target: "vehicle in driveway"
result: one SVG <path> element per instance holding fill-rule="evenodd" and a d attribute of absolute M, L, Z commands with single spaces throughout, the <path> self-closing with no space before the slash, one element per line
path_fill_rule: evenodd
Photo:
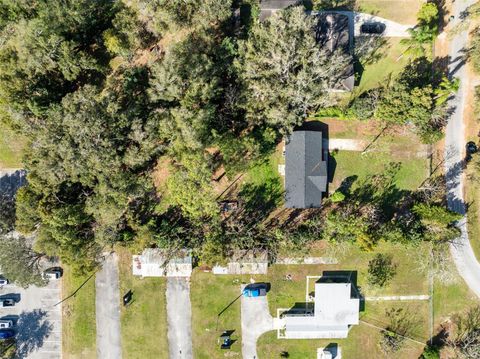
<path fill-rule="evenodd" d="M 15 332 L 11 329 L 1 329 L 0 332 L 0 339 L 8 339 L 14 336 L 15 334 Z"/>
<path fill-rule="evenodd" d="M 266 296 L 267 290 L 267 286 L 264 284 L 252 284 L 254 285 L 249 285 L 244 288 L 242 294 L 245 297 L 255 297 Z"/>
<path fill-rule="evenodd" d="M 0 287 L 5 285 L 9 283 L 8 279 L 7 279 L 4 277 L 0 275 Z"/>
<path fill-rule="evenodd" d="M 5 308 L 14 307 L 15 305 L 15 300 L 10 298 L 4 298 L 0 299 L 0 308 Z"/>
<path fill-rule="evenodd" d="M 11 320 L 2 320 L 4 319 L 0 320 L 0 329 L 7 329 L 13 327 L 13 321 Z"/>
<path fill-rule="evenodd" d="M 44 279 L 51 280 L 56 280 L 62 277 L 63 273 L 63 269 L 60 267 L 53 267 L 46 269 L 43 273 L 43 275 Z"/>
<path fill-rule="evenodd" d="M 381 34 L 385 31 L 386 27 L 386 25 L 382 23 L 378 22 L 373 22 L 369 23 L 365 23 L 361 25 L 360 29 L 361 33 L 366 34 Z"/>

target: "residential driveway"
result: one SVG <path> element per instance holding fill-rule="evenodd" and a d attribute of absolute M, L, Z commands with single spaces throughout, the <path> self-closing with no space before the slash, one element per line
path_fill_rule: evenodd
<path fill-rule="evenodd" d="M 411 37 L 407 30 L 414 27 L 414 24 L 408 25 L 402 24 L 380 17 L 365 13 L 354 12 L 354 32 L 355 36 L 360 36 L 365 34 L 361 34 L 360 28 L 363 23 L 372 23 L 370 22 L 382 23 L 386 25 L 385 31 L 382 36 L 389 37 Z"/>
<path fill-rule="evenodd" d="M 412 24 L 402 24 L 380 17 L 365 13 L 356 12 L 350 11 L 338 11 L 336 10 L 331 12 L 343 14 L 349 17 L 349 27 L 351 34 L 353 30 L 354 36 L 365 36 L 360 31 L 361 25 L 366 22 L 377 22 L 385 24 L 386 26 L 384 33 L 382 35 L 386 37 L 409 37 L 410 35 L 407 30 L 415 26 Z M 322 12 L 315 11 L 311 14 L 317 14 Z M 353 38 L 351 44 L 353 46 Z"/>
<path fill-rule="evenodd" d="M 55 306 L 61 299 L 61 293 L 60 286 L 61 280 L 52 281 L 45 287 L 30 286 L 27 290 L 10 284 L 0 288 L 0 297 L 16 298 L 17 304 L 12 308 L 0 308 L 0 318 L 13 320 L 15 324 L 16 337 L 17 341 L 17 358 L 42 359 L 58 359 L 62 357 L 62 327 L 61 304 Z"/>
<path fill-rule="evenodd" d="M 169 277 L 167 281 L 166 295 L 167 307 L 168 336 L 169 350 L 169 359 L 189 359 L 193 358 L 192 349 L 191 308 L 190 295 L 190 278 L 177 278 Z"/>
<path fill-rule="evenodd" d="M 103 359 L 122 359 L 121 344 L 120 319 L 120 301 L 119 286 L 118 263 L 118 258 L 115 252 L 107 255 L 101 269 L 96 275 L 96 303 L 97 357 Z"/>
<path fill-rule="evenodd" d="M 447 204 L 450 209 L 464 216 L 456 225 L 461 231 L 461 235 L 451 247 L 451 253 L 459 273 L 473 292 L 480 297 L 480 266 L 474 254 L 468 238 L 466 218 L 466 208 L 463 193 L 464 184 L 463 175 L 463 166 L 465 143 L 464 124 L 463 119 L 467 92 L 471 90 L 468 75 L 465 66 L 465 51 L 468 47 L 468 31 L 463 31 L 455 36 L 451 42 L 450 53 L 449 76 L 459 78 L 461 85 L 457 95 L 448 103 L 455 109 L 446 126 L 445 149 L 445 172 L 447 187 Z M 454 3 L 452 14 L 455 18 L 453 26 L 457 25 L 461 18 L 461 13 L 476 1 L 469 0 L 467 1 L 458 1 Z"/>
<path fill-rule="evenodd" d="M 250 297 L 252 298 L 241 297 L 241 316 L 242 338 L 242 355 L 244 359 L 258 359 L 256 348 L 256 343 L 258 339 L 263 333 L 274 330 L 274 325 L 272 316 L 270 314 L 268 304 L 267 296 L 260 297 Z M 246 285 L 241 285 L 242 292 L 245 286 Z"/>
<path fill-rule="evenodd" d="M 367 141 L 352 139 L 327 139 L 323 139 L 323 144 L 324 148 L 328 148 L 331 151 L 336 149 L 338 150 L 361 151 L 365 149 L 368 144 Z"/>

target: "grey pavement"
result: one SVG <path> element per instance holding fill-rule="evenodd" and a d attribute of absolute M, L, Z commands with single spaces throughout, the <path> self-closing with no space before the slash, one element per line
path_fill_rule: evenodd
<path fill-rule="evenodd" d="M 463 218 L 456 224 L 461 231 L 461 235 L 450 247 L 453 259 L 460 274 L 473 292 L 480 297 L 480 265 L 476 259 L 468 238 L 466 216 L 466 208 L 463 194 L 464 182 L 463 175 L 465 140 L 464 113 L 466 97 L 470 84 L 465 66 L 466 60 L 465 51 L 468 47 L 468 31 L 463 31 L 452 39 L 449 53 L 450 57 L 449 73 L 452 78 L 456 77 L 461 80 L 461 85 L 456 97 L 449 103 L 456 108 L 446 125 L 445 154 L 445 168 L 447 188 L 447 202 L 450 209 L 463 215 Z M 451 25 L 457 25 L 461 21 L 460 14 L 476 1 L 455 1 L 452 15 L 456 18 Z"/>
<path fill-rule="evenodd" d="M 114 252 L 106 256 L 101 269 L 96 275 L 96 314 L 97 344 L 97 357 L 103 359 L 122 359 L 121 343 L 120 320 L 120 300 L 119 285 L 118 262 L 118 257 Z"/>
<path fill-rule="evenodd" d="M 7 297 L 16 298 L 17 303 L 13 308 L 0 308 L 0 318 L 13 320 L 15 324 L 14 330 L 16 331 L 17 349 L 17 358 L 40 359 L 58 359 L 62 357 L 62 325 L 61 304 L 55 306 L 61 299 L 60 280 L 50 281 L 47 286 L 43 287 L 30 286 L 29 288 L 24 289 L 11 284 L 6 285 L 0 288 L 0 297 Z"/>
<path fill-rule="evenodd" d="M 168 329 L 169 359 L 189 359 L 193 358 L 192 349 L 191 308 L 190 295 L 190 278 L 171 277 L 167 279 L 166 300 Z"/>
<path fill-rule="evenodd" d="M 255 297 L 250 297 L 248 298 L 241 296 L 241 317 L 242 339 L 242 357 L 245 359 L 258 359 L 256 348 L 256 343 L 258 339 L 263 333 L 274 330 L 274 326 L 273 317 L 270 315 L 267 296 Z M 242 292 L 245 286 L 246 285 L 241 285 Z"/>

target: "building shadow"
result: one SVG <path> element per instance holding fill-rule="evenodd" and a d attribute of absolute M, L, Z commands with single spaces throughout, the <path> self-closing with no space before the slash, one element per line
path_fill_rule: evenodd
<path fill-rule="evenodd" d="M 24 312 L 19 315 L 17 326 L 18 331 L 16 337 L 17 344 L 16 357 L 19 358 L 24 358 L 28 357 L 30 353 L 37 350 L 42 347 L 45 341 L 51 333 L 53 328 L 53 324 L 46 320 L 47 312 L 40 309 L 37 309 L 30 312 Z"/>

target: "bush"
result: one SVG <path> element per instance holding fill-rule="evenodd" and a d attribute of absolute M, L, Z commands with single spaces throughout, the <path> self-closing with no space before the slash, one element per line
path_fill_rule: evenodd
<path fill-rule="evenodd" d="M 377 106 L 380 93 L 380 89 L 375 89 L 354 99 L 351 103 L 349 109 L 349 114 L 357 119 L 362 120 L 367 120 L 373 117 Z"/>
<path fill-rule="evenodd" d="M 373 285 L 381 287 L 385 286 L 396 274 L 396 264 L 394 264 L 391 255 L 382 254 L 378 253 L 373 259 L 369 261 L 368 268 L 368 282 Z"/>
<path fill-rule="evenodd" d="M 342 202 L 345 198 L 345 194 L 339 191 L 335 191 L 330 198 L 330 199 L 333 203 Z"/>
<path fill-rule="evenodd" d="M 435 346 L 426 346 L 423 353 L 422 354 L 419 359 L 440 359 L 440 357 L 439 348 Z"/>

